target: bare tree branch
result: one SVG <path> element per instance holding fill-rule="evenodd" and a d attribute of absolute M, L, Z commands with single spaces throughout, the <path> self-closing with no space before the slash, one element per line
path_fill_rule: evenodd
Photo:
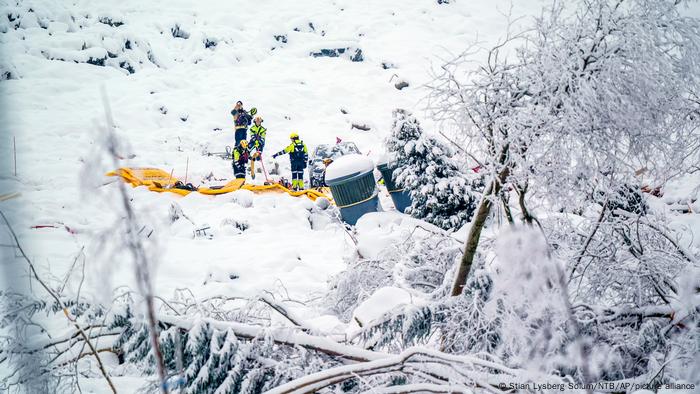
<path fill-rule="evenodd" d="M 118 393 L 104 366 L 102 361 L 89 337 L 75 318 L 72 317 L 69 312 L 67 307 L 60 298 L 39 276 L 32 262 L 26 254 L 20 243 L 18 238 L 5 214 L 0 209 L 0 215 L 3 219 L 21 255 L 28 265 L 34 277 L 44 289 L 55 301 L 62 309 L 63 312 L 67 319 L 71 322 L 90 349 L 91 353 L 95 358 L 97 362 L 100 371 L 113 393 Z"/>

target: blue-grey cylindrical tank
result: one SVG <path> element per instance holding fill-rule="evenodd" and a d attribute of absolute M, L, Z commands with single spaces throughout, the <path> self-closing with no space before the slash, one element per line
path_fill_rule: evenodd
<path fill-rule="evenodd" d="M 381 173 L 386 187 L 398 212 L 405 212 L 406 209 L 411 206 L 411 202 L 410 194 L 396 183 L 393 174 L 395 167 L 392 163 L 389 162 L 386 156 L 379 160 L 377 168 Z"/>
<path fill-rule="evenodd" d="M 358 219 L 366 213 L 377 211 L 379 204 L 377 188 L 373 173 L 374 165 L 371 159 L 359 154 L 352 154 L 340 157 L 328 166 L 325 176 L 325 181 L 329 186 L 335 202 L 340 209 L 343 220 L 348 224 L 355 225 Z"/>

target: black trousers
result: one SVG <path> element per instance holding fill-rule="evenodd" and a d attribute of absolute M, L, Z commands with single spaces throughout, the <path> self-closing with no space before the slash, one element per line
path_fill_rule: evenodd
<path fill-rule="evenodd" d="M 234 147 L 238 146 L 241 140 L 246 140 L 247 138 L 247 130 L 246 128 L 242 128 L 240 129 L 236 129 L 235 132 L 235 143 Z"/>
<path fill-rule="evenodd" d="M 232 161 L 232 166 L 235 178 L 239 179 L 242 178 L 244 179 L 246 176 L 246 165 L 245 161 Z"/>
<path fill-rule="evenodd" d="M 303 180 L 303 173 L 306 166 L 306 163 L 303 161 L 300 162 L 296 161 L 292 161 L 291 164 L 291 168 L 292 180 Z"/>

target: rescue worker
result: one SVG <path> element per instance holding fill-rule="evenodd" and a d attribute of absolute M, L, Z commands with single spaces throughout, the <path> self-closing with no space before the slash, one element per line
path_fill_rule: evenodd
<path fill-rule="evenodd" d="M 291 143 L 287 147 L 273 155 L 273 159 L 284 154 L 289 154 L 291 167 L 292 179 L 292 186 L 293 190 L 300 190 L 304 189 L 303 172 L 306 167 L 308 158 L 308 151 L 306 145 L 300 139 L 298 133 L 294 132 L 290 134 Z"/>
<path fill-rule="evenodd" d="M 231 112 L 232 116 L 233 115 L 235 127 L 235 146 L 238 146 L 241 140 L 247 140 L 247 131 L 248 127 L 251 123 L 252 117 L 247 111 L 243 109 L 243 103 L 240 101 L 238 101 Z"/>
<path fill-rule="evenodd" d="M 262 126 L 263 119 L 259 116 L 254 119 L 254 125 L 250 129 L 251 134 L 251 138 L 249 142 L 249 150 L 256 150 L 255 160 L 259 160 L 262 153 L 265 145 L 266 133 L 267 129 Z"/>
<path fill-rule="evenodd" d="M 248 141 L 244 139 L 232 150 L 233 159 L 232 166 L 235 178 L 238 179 L 246 179 L 246 165 L 249 160 L 250 156 L 250 151 L 248 147 Z"/>

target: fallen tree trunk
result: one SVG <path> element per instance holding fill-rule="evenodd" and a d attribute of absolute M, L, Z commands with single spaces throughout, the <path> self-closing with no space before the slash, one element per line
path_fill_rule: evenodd
<path fill-rule="evenodd" d="M 312 393 L 329 386 L 357 377 L 368 376 L 392 372 L 400 372 L 410 375 L 418 375 L 433 382 L 426 384 L 433 388 L 442 387 L 444 392 L 467 392 L 469 387 L 478 387 L 488 392 L 499 393 L 504 383 L 519 382 L 524 384 L 535 380 L 555 384 L 563 384 L 565 380 L 560 377 L 534 374 L 530 371 L 509 368 L 487 360 L 471 356 L 456 356 L 421 347 L 412 347 L 397 355 L 385 354 L 382 359 L 357 364 L 341 366 L 312 374 L 292 381 L 268 391 L 267 394 L 291 394 Z M 394 386 L 390 392 L 405 392 L 418 391 L 420 385 Z"/>
<path fill-rule="evenodd" d="M 328 338 L 307 334 L 299 331 L 295 328 L 275 328 L 256 326 L 233 322 L 225 322 L 207 318 L 202 320 L 213 327 L 224 331 L 230 329 L 240 338 L 251 339 L 269 335 L 275 343 L 293 346 L 299 346 L 333 356 L 337 356 L 350 361 L 364 362 L 377 360 L 389 356 L 385 353 L 377 352 L 346 345 L 340 344 Z M 187 330 L 191 329 L 194 324 L 194 320 L 173 316 L 160 316 L 158 321 Z"/>
<path fill-rule="evenodd" d="M 251 339 L 265 337 L 280 345 L 297 346 L 339 358 L 351 363 L 302 377 L 268 391 L 271 394 L 311 393 L 332 385 L 361 376 L 370 376 L 396 372 L 417 376 L 428 381 L 432 389 L 439 387 L 448 388 L 457 385 L 463 388 L 452 392 L 464 392 L 466 387 L 477 387 L 489 392 L 500 392 L 499 385 L 512 382 L 541 382 L 562 383 L 566 380 L 560 377 L 511 368 L 489 360 L 473 356 L 453 355 L 422 347 L 412 347 L 399 354 L 394 354 L 369 350 L 338 343 L 328 338 L 300 332 L 298 328 L 275 328 L 255 326 L 234 322 L 227 322 L 206 318 L 201 320 L 216 329 L 223 331 L 231 330 L 239 338 Z M 159 316 L 159 322 L 186 330 L 192 329 L 197 321 L 179 316 Z M 420 389 L 417 386 L 400 392 L 409 392 Z"/>

